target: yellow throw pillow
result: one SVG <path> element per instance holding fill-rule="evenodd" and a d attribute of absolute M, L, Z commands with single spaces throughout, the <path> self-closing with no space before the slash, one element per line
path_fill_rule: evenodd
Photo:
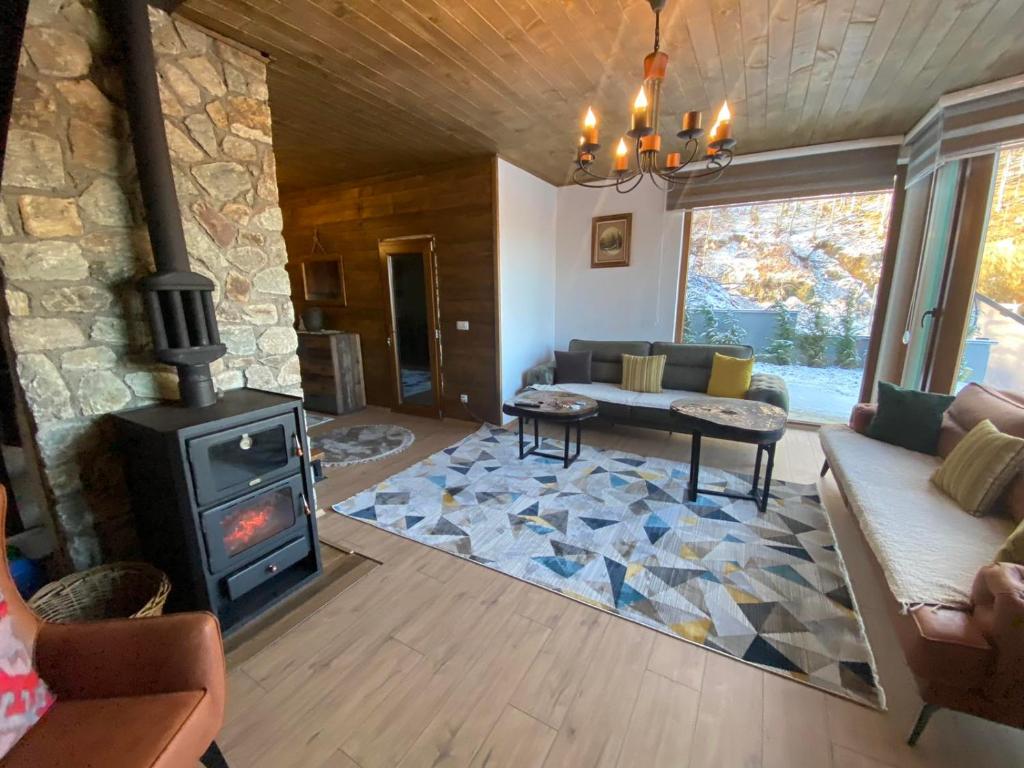
<path fill-rule="evenodd" d="M 1022 521 L 1006 540 L 1001 548 L 996 555 L 994 562 L 1008 562 L 1024 565 L 1024 521 Z"/>
<path fill-rule="evenodd" d="M 1012 480 L 1024 462 L 1024 439 L 1002 433 L 987 419 L 978 423 L 953 449 L 931 479 L 932 483 L 958 503 L 962 509 L 975 516 L 981 516 L 989 512 L 1005 488 Z"/>
<path fill-rule="evenodd" d="M 667 355 L 638 356 L 622 354 L 622 388 L 630 391 L 652 393 L 662 393 L 662 382 Z"/>
<path fill-rule="evenodd" d="M 707 390 L 708 395 L 717 397 L 734 398 L 744 399 L 750 387 L 754 358 L 744 359 L 736 358 L 715 353 L 712 365 L 711 374 Z"/>

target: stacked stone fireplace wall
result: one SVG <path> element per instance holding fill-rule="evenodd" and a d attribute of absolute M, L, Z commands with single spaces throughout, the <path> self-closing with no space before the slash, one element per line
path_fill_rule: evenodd
<path fill-rule="evenodd" d="M 178 396 L 174 369 L 155 364 L 136 280 L 153 269 L 123 102 L 122 69 L 90 0 L 31 0 L 0 192 L 0 263 L 4 292 L 0 305 L 30 454 L 37 459 L 40 485 L 68 566 L 79 568 L 132 555 L 136 546 L 121 464 L 104 414 Z M 165 123 L 192 269 L 214 280 L 217 315 L 228 354 L 212 366 L 220 390 L 245 386 L 300 395 L 300 381 L 274 161 L 265 62 L 160 11 L 150 10 Z"/>

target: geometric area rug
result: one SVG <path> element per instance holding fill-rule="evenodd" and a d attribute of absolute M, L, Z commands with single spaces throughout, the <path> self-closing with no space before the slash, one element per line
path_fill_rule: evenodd
<path fill-rule="evenodd" d="M 834 536 L 815 486 L 774 481 L 767 511 L 761 515 L 753 502 L 702 495 L 692 504 L 685 499 L 688 464 L 584 446 L 580 458 L 566 470 L 559 461 L 533 456 L 519 461 L 516 433 L 485 424 L 475 434 L 333 507 L 336 512 L 464 558 L 766 670 L 879 709 L 886 707 L 872 654 Z M 702 466 L 702 486 L 749 490 L 750 477 Z M 557 450 L 559 444 L 548 440 L 547 450 Z"/>

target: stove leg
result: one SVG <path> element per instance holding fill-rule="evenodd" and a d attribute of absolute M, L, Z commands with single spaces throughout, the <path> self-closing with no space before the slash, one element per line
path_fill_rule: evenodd
<path fill-rule="evenodd" d="M 216 742 L 214 740 L 210 745 L 204 754 L 200 759 L 201 764 L 206 768 L 229 768 L 228 764 L 224 756 Z"/>
<path fill-rule="evenodd" d="M 921 709 L 918 717 L 908 737 L 907 742 L 908 746 L 915 746 L 932 716 L 941 707 L 928 703 L 924 703 Z"/>

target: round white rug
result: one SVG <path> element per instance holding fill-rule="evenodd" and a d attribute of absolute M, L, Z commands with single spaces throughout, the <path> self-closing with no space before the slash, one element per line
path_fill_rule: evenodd
<path fill-rule="evenodd" d="M 404 427 L 396 425 L 375 424 L 369 425 L 339 426 L 312 438 L 314 448 L 324 452 L 323 465 L 329 467 L 339 467 L 375 461 L 402 452 L 412 445 L 415 439 L 414 432 Z"/>

